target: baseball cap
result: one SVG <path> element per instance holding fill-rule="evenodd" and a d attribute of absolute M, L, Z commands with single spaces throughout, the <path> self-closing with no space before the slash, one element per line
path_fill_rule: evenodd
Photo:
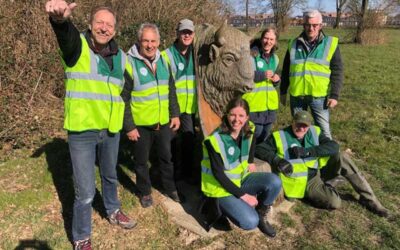
<path fill-rule="evenodd" d="M 306 124 L 304 125 L 310 126 L 312 123 L 313 119 L 311 115 L 306 111 L 300 111 L 296 112 L 293 118 L 293 121 L 297 124 Z"/>
<path fill-rule="evenodd" d="M 188 19 L 184 19 L 182 20 L 178 23 L 178 25 L 177 30 L 180 31 L 185 30 L 189 30 L 193 32 L 194 32 L 194 26 L 193 21 L 192 21 Z"/>

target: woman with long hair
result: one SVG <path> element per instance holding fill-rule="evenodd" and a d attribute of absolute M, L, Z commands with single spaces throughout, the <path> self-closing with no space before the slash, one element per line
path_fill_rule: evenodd
<path fill-rule="evenodd" d="M 275 88 L 276 88 L 280 81 L 280 76 L 276 73 L 279 63 L 279 58 L 275 53 L 277 49 L 278 32 L 275 27 L 268 27 L 261 33 L 261 37 L 255 40 L 251 45 L 251 52 L 254 59 L 254 66 L 255 74 L 254 78 L 255 88 L 249 93 L 244 94 L 243 98 L 248 101 L 250 108 L 250 119 L 255 125 L 255 131 L 256 143 L 258 144 L 266 140 L 270 133 L 273 124 L 277 118 L 277 111 L 279 106 L 278 93 Z"/>
<path fill-rule="evenodd" d="M 254 135 L 254 124 L 249 121 L 249 105 L 241 96 L 230 101 L 227 106 L 226 112 L 222 120 L 222 124 L 210 135 L 203 141 L 202 180 L 202 191 L 207 198 L 216 201 L 212 203 L 222 215 L 226 216 L 235 224 L 241 228 L 247 230 L 253 229 L 257 227 L 265 234 L 271 237 L 276 235 L 274 228 L 270 225 L 266 218 L 271 206 L 279 193 L 281 188 L 281 182 L 278 176 L 272 173 L 260 172 L 255 172 L 254 156 L 255 144 L 253 139 Z"/>

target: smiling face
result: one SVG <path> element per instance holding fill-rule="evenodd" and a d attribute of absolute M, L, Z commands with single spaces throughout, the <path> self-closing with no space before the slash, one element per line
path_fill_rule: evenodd
<path fill-rule="evenodd" d="M 92 40 L 94 44 L 97 48 L 101 48 L 108 44 L 108 43 L 115 35 L 115 30 L 116 20 L 113 14 L 110 12 L 106 10 L 99 10 L 93 17 L 90 27 L 91 30 Z"/>
<path fill-rule="evenodd" d="M 318 37 L 319 33 L 322 28 L 322 20 L 318 17 L 312 17 L 306 19 L 303 25 L 304 29 L 304 31 L 309 41 L 313 41 Z"/>
<path fill-rule="evenodd" d="M 264 35 L 261 39 L 261 43 L 263 51 L 267 53 L 270 53 L 271 49 L 276 45 L 276 36 L 274 32 L 273 31 L 269 31 L 264 34 Z"/>
<path fill-rule="evenodd" d="M 183 30 L 178 32 L 178 43 L 186 47 L 190 46 L 193 42 L 194 36 L 194 32 L 190 30 Z"/>
<path fill-rule="evenodd" d="M 293 122 L 292 125 L 292 130 L 297 139 L 303 139 L 306 134 L 308 131 L 310 127 L 310 126 L 307 125 L 302 123 L 297 123 Z"/>
<path fill-rule="evenodd" d="M 230 110 L 227 116 L 228 122 L 231 128 L 231 133 L 236 134 L 238 134 L 243 127 L 246 123 L 249 118 L 249 117 L 244 108 L 240 106 L 239 106 Z"/>
<path fill-rule="evenodd" d="M 139 42 L 140 45 L 139 52 L 140 55 L 149 60 L 153 60 L 155 57 L 157 51 L 160 44 L 160 38 L 155 30 L 151 28 L 146 28 L 142 30 L 144 31 L 143 32 Z"/>

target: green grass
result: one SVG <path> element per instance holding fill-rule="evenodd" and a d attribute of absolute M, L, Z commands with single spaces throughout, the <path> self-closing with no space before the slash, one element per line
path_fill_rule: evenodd
<path fill-rule="evenodd" d="M 344 200 L 341 209 L 334 211 L 320 210 L 298 201 L 288 214 L 279 214 L 280 224 L 277 237 L 273 239 L 266 238 L 258 232 L 246 232 L 236 229 L 214 239 L 198 239 L 187 247 L 184 243 L 184 237 L 180 233 L 179 228 L 170 221 L 167 214 L 158 206 L 151 209 L 141 209 L 137 198 L 132 192 L 132 172 L 125 163 L 118 170 L 121 183 L 119 194 L 124 211 L 139 221 L 137 228 L 131 231 L 125 231 L 110 226 L 101 213 L 101 201 L 96 201 L 93 216 L 93 239 L 96 249 L 196 249 L 205 247 L 219 240 L 229 249 L 355 249 L 400 249 L 400 243 L 400 168 L 400 112 L 398 111 L 400 104 L 399 72 L 400 30 L 384 30 L 386 44 L 375 46 L 362 46 L 349 43 L 351 30 L 338 30 L 326 29 L 326 34 L 338 36 L 342 42 L 340 48 L 345 68 L 345 80 L 338 106 L 331 112 L 331 120 L 333 136 L 341 145 L 342 150 L 349 148 L 354 152 L 354 158 L 359 168 L 363 171 L 382 203 L 395 214 L 392 220 L 383 219 L 360 207 L 356 201 L 357 195 L 348 184 L 340 188 L 340 193 L 355 199 Z M 47 246 L 53 249 L 71 249 L 64 223 L 70 219 L 73 194 L 70 164 L 67 145 L 63 138 L 50 138 L 31 158 L 32 152 L 22 150 L 17 152 L 5 162 L 0 162 L 0 249 L 13 249 L 20 245 L 38 246 L 43 249 Z M 281 35 L 279 54 L 282 63 L 288 39 L 300 34 L 300 28 L 294 28 Z M 291 120 L 288 106 L 280 108 L 278 121 L 275 127 L 283 127 Z M 97 172 L 98 191 L 100 180 Z"/>

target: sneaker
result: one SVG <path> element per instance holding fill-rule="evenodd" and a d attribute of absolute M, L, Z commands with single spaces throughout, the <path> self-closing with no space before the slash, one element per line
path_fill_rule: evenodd
<path fill-rule="evenodd" d="M 140 196 L 140 202 L 142 207 L 145 208 L 149 207 L 153 205 L 153 199 L 151 195 L 143 195 L 145 196 Z"/>
<path fill-rule="evenodd" d="M 74 242 L 73 245 L 73 249 L 76 250 L 92 250 L 91 243 L 91 241 L 89 237 L 88 239 L 80 240 Z"/>
<path fill-rule="evenodd" d="M 108 218 L 109 222 L 113 225 L 118 225 L 122 228 L 126 229 L 130 229 L 136 226 L 137 222 L 131 219 L 127 216 L 119 209 L 118 209 L 112 213 Z"/>
<path fill-rule="evenodd" d="M 390 214 L 389 210 L 382 206 L 379 201 L 375 201 L 367 199 L 362 196 L 361 196 L 359 200 L 359 203 L 370 211 L 378 215 L 379 216 L 387 218 L 391 215 Z"/>

